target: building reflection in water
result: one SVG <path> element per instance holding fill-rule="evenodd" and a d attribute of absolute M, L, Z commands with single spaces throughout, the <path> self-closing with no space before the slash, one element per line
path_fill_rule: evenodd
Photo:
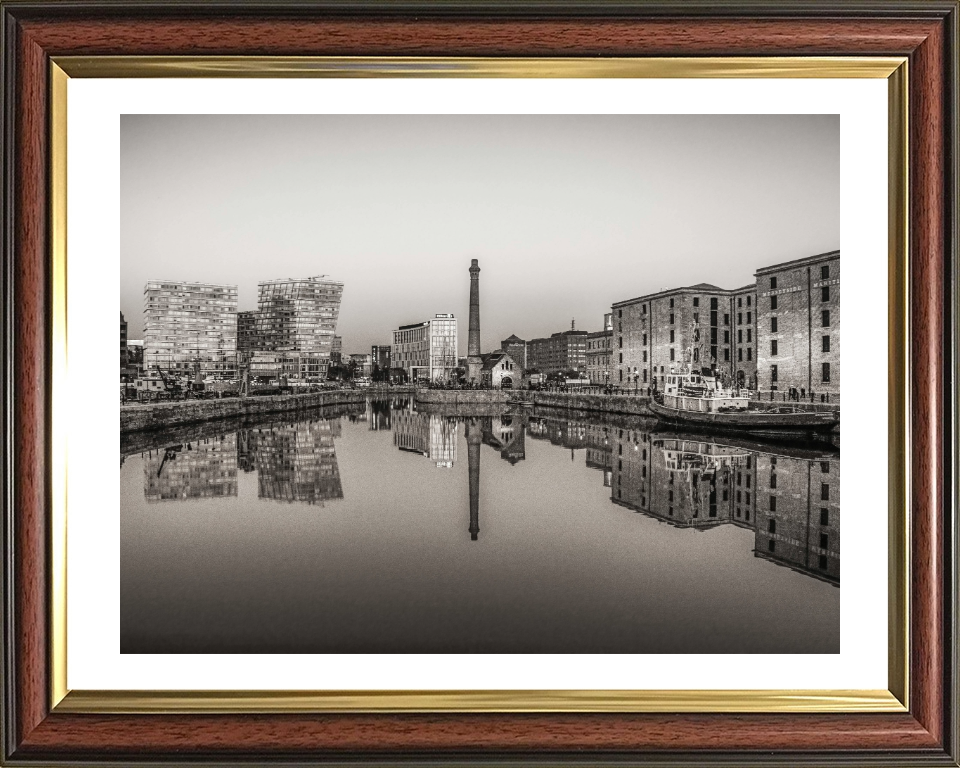
<path fill-rule="evenodd" d="M 237 442 L 235 433 L 155 449 L 143 454 L 144 480 L 144 497 L 152 502 L 160 501 L 225 497 L 237 497 Z"/>
<path fill-rule="evenodd" d="M 321 505 L 327 501 L 344 498 L 335 450 L 334 439 L 340 436 L 340 419 L 331 419 L 243 430 L 239 434 L 238 463 L 245 472 L 257 470 L 258 476 L 258 498 Z"/>
<path fill-rule="evenodd" d="M 457 459 L 457 438 L 458 424 L 455 417 L 432 414 L 428 415 L 415 412 L 411 410 L 398 410 L 391 415 L 394 435 L 394 444 L 402 451 L 417 453 L 432 460 L 438 468 L 452 468 Z"/>
<path fill-rule="evenodd" d="M 798 455 L 780 455 L 772 445 L 761 450 L 727 445 L 704 438 L 686 439 L 631 430 L 615 430 L 612 443 L 612 502 L 676 526 L 704 530 L 728 523 L 754 531 L 754 555 L 838 585 L 840 576 L 839 507 L 839 455 L 815 450 L 798 451 Z"/>
<path fill-rule="evenodd" d="M 526 458 L 525 449 L 525 426 L 521 416 L 504 414 L 496 417 L 485 417 L 480 420 L 482 432 L 482 441 L 500 453 L 501 458 L 511 464 L 515 465 Z"/>
<path fill-rule="evenodd" d="M 839 586 L 840 574 L 839 454 L 830 449 L 797 448 L 757 443 L 735 437 L 709 437 L 649 432 L 569 419 L 529 418 L 525 413 L 475 417 L 416 413 L 409 402 L 369 403 L 364 420 L 372 430 L 392 430 L 394 445 L 402 451 L 420 454 L 444 469 L 455 466 L 459 426 L 462 420 L 467 447 L 470 539 L 479 540 L 481 445 L 488 445 L 512 466 L 526 459 L 526 436 L 572 452 L 585 451 L 587 467 L 598 470 L 614 504 L 680 528 L 704 531 L 726 524 L 752 531 L 754 555 Z M 144 495 L 148 501 L 227 497 L 238 495 L 237 471 L 257 471 L 259 498 L 317 504 L 344 497 L 333 440 L 341 435 L 339 418 L 247 429 L 240 432 L 173 445 L 144 454 Z"/>

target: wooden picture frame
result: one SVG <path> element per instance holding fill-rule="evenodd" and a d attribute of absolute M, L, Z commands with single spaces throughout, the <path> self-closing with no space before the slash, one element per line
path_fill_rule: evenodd
<path fill-rule="evenodd" d="M 958 764 L 956 422 L 957 2 L 943 2 L 631 2 L 598 4 L 233 2 L 167 0 L 133 3 L 86 0 L 71 2 L 15 2 L 1 2 L 3 31 L 3 304 L 4 484 L 3 763 L 8 765 L 153 762 L 190 763 L 503 762 L 781 764 Z M 291 75 L 299 57 L 465 57 L 480 61 L 552 59 L 767 57 L 877 57 L 906 60 L 891 86 L 907 110 L 891 127 L 903 131 L 908 183 L 892 186 L 896 204 L 909 211 L 906 228 L 891 224 L 891 243 L 899 242 L 909 265 L 891 285 L 891 306 L 902 306 L 910 336 L 891 339 L 905 350 L 906 378 L 894 376 L 892 403 L 901 395 L 909 410 L 890 423 L 910 455 L 901 457 L 906 478 L 893 473 L 891 493 L 905 493 L 911 527 L 900 539 L 910 565 L 901 577 L 904 635 L 891 632 L 891 678 L 902 661 L 906 689 L 890 691 L 908 707 L 764 708 L 747 700 L 706 711 L 695 702 L 663 698 L 659 705 L 635 708 L 616 700 L 528 703 L 523 707 L 414 704 L 373 708 L 354 703 L 319 711 L 308 702 L 260 711 L 256 695 L 244 706 L 231 702 L 113 701 L 66 696 L 59 652 L 64 629 L 57 515 L 60 469 L 52 418 L 55 373 L 64 353 L 62 265 L 64 212 L 54 191 L 63 181 L 61 136 L 55 129 L 63 67 L 95 73 L 104 56 L 123 56 L 140 77 L 164 72 L 162 57 L 190 57 L 196 66 L 218 57 L 284 57 Z"/>

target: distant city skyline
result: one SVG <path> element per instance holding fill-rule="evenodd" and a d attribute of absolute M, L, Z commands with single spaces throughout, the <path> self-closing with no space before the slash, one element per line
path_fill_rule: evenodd
<path fill-rule="evenodd" d="M 840 133 L 838 116 L 193 116 L 127 115 L 121 117 L 121 306 L 131 339 L 143 338 L 143 286 L 151 278 L 237 285 L 240 311 L 256 309 L 259 281 L 324 274 L 345 283 L 337 334 L 344 339 L 344 353 L 368 351 L 373 344 L 390 344 L 392 329 L 449 312 L 459 318 L 459 355 L 466 355 L 470 258 L 480 259 L 481 349 L 491 351 L 513 333 L 527 340 L 570 328 L 598 331 L 612 303 L 664 289 L 706 282 L 730 289 L 749 284 L 758 268 L 840 248 Z"/>

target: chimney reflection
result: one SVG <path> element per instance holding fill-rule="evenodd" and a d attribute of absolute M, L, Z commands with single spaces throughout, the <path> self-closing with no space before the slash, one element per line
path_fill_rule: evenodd
<path fill-rule="evenodd" d="M 468 457 L 470 520 L 469 531 L 473 541 L 478 540 L 479 528 L 479 489 L 480 467 L 480 448 L 483 438 L 482 427 L 478 418 L 469 418 L 466 422 L 466 436 Z"/>

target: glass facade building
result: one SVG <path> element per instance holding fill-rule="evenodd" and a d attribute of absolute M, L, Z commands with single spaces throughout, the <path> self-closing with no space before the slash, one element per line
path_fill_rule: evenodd
<path fill-rule="evenodd" d="M 237 374 L 237 286 L 165 281 L 147 281 L 144 291 L 144 366 L 146 371 L 153 371 L 158 367 L 165 372 L 192 376 L 199 372 L 202 377 L 235 378 Z"/>
<path fill-rule="evenodd" d="M 392 366 L 405 369 L 412 381 L 421 380 L 444 382 L 453 378 L 458 364 L 457 341 L 457 321 L 453 314 L 445 313 L 435 315 L 433 319 L 421 323 L 402 326 L 393 332 L 393 343 L 390 356 Z"/>
<path fill-rule="evenodd" d="M 284 378 L 290 381 L 320 381 L 326 379 L 334 344 L 335 333 L 344 283 L 318 276 L 298 279 L 284 279 L 260 282 L 258 292 L 258 309 L 251 319 L 244 318 L 244 331 L 241 347 L 250 354 L 250 374 L 256 378 Z"/>

